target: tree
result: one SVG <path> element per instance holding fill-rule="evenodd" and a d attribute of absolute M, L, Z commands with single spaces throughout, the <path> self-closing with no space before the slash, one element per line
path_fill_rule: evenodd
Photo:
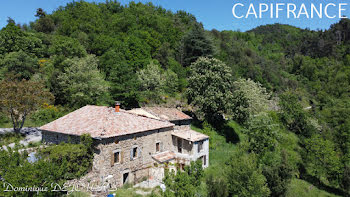
<path fill-rule="evenodd" d="M 341 172 L 341 163 L 339 158 L 339 154 L 336 150 L 333 142 L 329 140 L 325 139 L 319 134 L 315 134 L 310 138 L 305 140 L 305 151 L 306 169 L 311 175 L 315 176 L 320 179 L 322 177 L 326 177 L 328 181 L 332 182 L 333 181 L 339 181 L 340 177 L 338 176 Z"/>
<path fill-rule="evenodd" d="M 263 167 L 263 171 L 262 172 L 264 176 L 265 176 L 267 180 L 268 186 L 271 192 L 270 196 L 284 196 L 287 190 L 289 184 L 293 176 L 294 171 L 289 160 L 288 159 L 287 154 L 283 149 L 281 152 L 281 157 L 280 161 L 275 161 L 266 165 L 266 163 Z"/>
<path fill-rule="evenodd" d="M 74 58 L 65 60 L 63 63 L 65 65 L 64 73 L 60 73 L 57 78 L 59 85 L 63 92 L 64 98 L 69 106 L 76 108 L 84 106 L 88 104 L 104 104 L 109 101 L 109 97 L 108 93 L 109 85 L 104 79 L 104 77 L 99 71 L 97 67 L 98 62 L 94 55 L 89 55 L 84 58 Z"/>
<path fill-rule="evenodd" d="M 229 192 L 230 196 L 269 196 L 270 192 L 269 188 L 267 187 L 266 178 L 263 176 L 262 171 L 258 166 L 255 154 L 247 154 L 240 150 L 236 153 L 228 160 L 226 164 L 227 166 L 227 170 L 226 174 L 228 182 Z"/>
<path fill-rule="evenodd" d="M 211 197 L 227 197 L 228 195 L 228 187 L 227 182 L 224 178 L 220 177 L 216 177 L 212 174 L 210 174 L 206 179 L 206 184 L 208 188 L 208 196 Z"/>
<path fill-rule="evenodd" d="M 245 133 L 247 134 L 249 142 L 249 150 L 262 156 L 267 152 L 274 151 L 277 145 L 278 131 L 278 124 L 274 123 L 272 119 L 268 114 L 264 113 L 261 113 L 251 118 L 248 123 L 248 128 Z"/>
<path fill-rule="evenodd" d="M 77 57 L 82 58 L 80 57 L 85 57 L 87 53 L 86 52 L 85 48 L 80 44 L 78 40 L 69 37 L 61 36 L 55 36 L 48 50 L 51 56 L 55 56 L 54 55 L 58 56 L 62 56 L 65 58 L 70 58 Z"/>
<path fill-rule="evenodd" d="M 200 159 L 195 162 L 192 161 L 190 166 L 185 166 L 184 172 L 179 169 L 178 169 L 176 174 L 172 173 L 174 172 L 169 172 L 167 168 L 165 171 L 165 176 L 163 180 L 167 188 L 167 190 L 165 193 L 166 196 L 173 196 L 169 193 L 173 193 L 175 196 L 180 197 L 191 197 L 195 196 L 196 192 L 196 188 L 198 188 L 204 175 L 204 173 L 202 167 L 202 163 Z"/>
<path fill-rule="evenodd" d="M 146 91 L 151 91 L 156 92 L 161 90 L 164 84 L 164 80 L 162 77 L 162 70 L 157 62 L 153 61 L 151 61 L 147 66 L 147 67 L 137 72 L 137 74 L 141 84 L 141 90 Z"/>
<path fill-rule="evenodd" d="M 38 60 L 34 57 L 30 56 L 21 50 L 18 52 L 13 52 L 6 54 L 4 58 L 1 62 L 0 65 L 1 65 L 7 69 L 7 72 L 16 73 L 19 79 L 24 79 L 29 80 L 31 77 L 39 68 Z"/>
<path fill-rule="evenodd" d="M 109 75 L 108 79 L 111 83 L 111 94 L 114 100 L 123 101 L 123 105 L 127 108 L 139 107 L 140 93 L 139 89 L 140 85 L 140 82 L 135 72 L 134 72 L 132 67 L 123 62 L 121 62 L 121 63 L 113 65 L 110 71 L 110 75 Z"/>
<path fill-rule="evenodd" d="M 38 109 L 42 104 L 50 102 L 53 98 L 52 94 L 47 91 L 43 85 L 37 82 L 29 81 L 24 79 L 21 81 L 19 81 L 12 76 L 7 79 L 3 80 L 0 84 L 0 109 L 9 116 L 10 116 L 12 121 L 13 127 L 15 132 L 19 133 L 23 126 L 26 119 L 27 115 Z"/>
<path fill-rule="evenodd" d="M 309 123 L 309 116 L 298 101 L 297 95 L 292 93 L 293 92 L 287 92 L 281 95 L 280 96 L 280 105 L 282 112 L 280 115 L 281 121 L 286 125 L 289 130 L 297 134 L 305 137 L 309 137 L 315 132 L 315 128 L 310 124 Z"/>
<path fill-rule="evenodd" d="M 191 65 L 191 74 L 188 80 L 188 84 L 187 95 L 189 104 L 192 104 L 195 108 L 196 115 L 201 119 L 207 119 L 210 121 L 214 121 L 217 117 L 221 117 L 225 113 L 229 112 L 230 107 L 233 96 L 231 92 L 232 86 L 232 78 L 229 67 L 228 67 L 222 62 L 216 59 L 212 58 L 208 58 L 200 57 L 196 62 Z"/>
<path fill-rule="evenodd" d="M 213 54 L 213 48 L 210 41 L 206 38 L 205 33 L 203 28 L 200 24 L 196 24 L 190 32 L 184 37 L 183 52 L 183 65 L 185 66 L 189 66 L 194 62 L 200 57 L 211 57 Z"/>
<path fill-rule="evenodd" d="M 264 112 L 268 110 L 269 100 L 270 95 L 269 95 L 264 87 L 259 83 L 257 83 L 250 79 L 244 79 L 240 78 L 233 83 L 233 97 L 234 95 L 233 104 L 234 102 L 233 111 L 233 116 L 239 123 L 244 124 L 251 117 L 259 113 Z"/>
<path fill-rule="evenodd" d="M 42 41 L 34 35 L 23 31 L 13 23 L 9 23 L 5 28 L 1 29 L 0 34 L 0 54 L 4 54 L 12 52 L 17 52 L 21 50 L 27 53 L 28 54 L 34 54 L 38 56 L 42 55 Z"/>

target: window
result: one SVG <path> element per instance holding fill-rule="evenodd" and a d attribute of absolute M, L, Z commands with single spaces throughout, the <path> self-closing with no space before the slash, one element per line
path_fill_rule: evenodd
<path fill-rule="evenodd" d="M 178 150 L 179 153 L 182 153 L 182 139 L 181 138 L 177 138 L 177 142 Z"/>
<path fill-rule="evenodd" d="M 204 155 L 203 158 L 203 166 L 206 166 L 206 161 L 207 163 L 206 156 L 207 155 Z"/>
<path fill-rule="evenodd" d="M 158 141 L 156 144 L 156 152 L 160 152 L 160 143 Z"/>
<path fill-rule="evenodd" d="M 198 144 L 198 153 L 202 151 L 203 149 L 203 141 L 200 141 Z"/>
<path fill-rule="evenodd" d="M 132 157 L 135 158 L 138 156 L 138 148 L 136 147 L 133 148 Z"/>
<path fill-rule="evenodd" d="M 115 152 L 114 155 L 114 163 L 120 163 L 120 152 L 118 151 L 119 152 Z"/>

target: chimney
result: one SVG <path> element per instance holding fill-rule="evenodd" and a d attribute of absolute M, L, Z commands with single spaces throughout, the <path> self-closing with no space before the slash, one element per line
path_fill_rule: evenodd
<path fill-rule="evenodd" d="M 115 112 L 119 112 L 120 110 L 120 102 L 119 101 L 115 101 Z"/>

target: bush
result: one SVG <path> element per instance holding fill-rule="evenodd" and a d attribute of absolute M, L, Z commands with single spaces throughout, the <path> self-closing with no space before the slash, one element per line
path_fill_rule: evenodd
<path fill-rule="evenodd" d="M 5 114 L 1 113 L 0 114 L 0 125 L 2 125 L 10 122 L 10 120 Z"/>
<path fill-rule="evenodd" d="M 206 179 L 206 183 L 208 190 L 208 197 L 216 197 L 221 196 L 219 197 L 224 197 L 228 196 L 228 187 L 226 179 L 218 177 L 214 177 L 211 173 Z"/>
<path fill-rule="evenodd" d="M 63 116 L 67 113 L 64 108 L 58 106 L 58 107 L 51 105 L 45 103 L 42 107 L 42 108 L 37 111 L 31 115 L 31 120 L 35 123 L 39 125 L 42 125 L 48 123 L 57 119 Z"/>
<path fill-rule="evenodd" d="M 83 136 L 81 144 L 64 144 L 50 146 L 43 149 L 39 150 L 36 156 L 38 160 L 32 163 L 27 160 L 28 156 L 27 151 L 19 152 L 18 149 L 0 150 L 0 176 L 2 179 L 0 181 L 0 196 L 62 196 L 62 193 L 52 192 L 53 187 L 52 183 L 56 183 L 62 186 L 64 182 L 68 179 L 78 178 L 86 173 L 91 168 L 93 155 L 91 152 L 92 148 L 92 141 L 91 137 Z M 42 188 L 48 187 L 48 192 L 41 192 L 37 193 L 33 192 L 16 191 L 10 192 L 4 192 L 5 188 L 1 188 L 6 186 L 5 182 L 10 183 L 15 187 L 27 187 L 34 186 Z"/>
<path fill-rule="evenodd" d="M 59 145 L 55 146 L 51 146 L 41 150 L 39 154 L 43 159 L 47 161 L 56 165 L 60 166 L 60 169 L 64 171 L 63 177 L 67 179 L 71 179 L 79 177 L 85 174 L 91 167 L 93 158 L 92 149 L 92 144 L 87 137 L 82 137 L 82 141 L 81 144 L 69 144 L 63 143 Z"/>

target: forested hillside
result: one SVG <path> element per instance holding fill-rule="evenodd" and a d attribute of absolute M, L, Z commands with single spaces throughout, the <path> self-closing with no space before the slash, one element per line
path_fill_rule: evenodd
<path fill-rule="evenodd" d="M 103 3 L 89 3 L 81 1 L 67 4 L 50 14 L 39 8 L 36 14 L 37 20 L 29 24 L 19 24 L 9 18 L 7 26 L 0 31 L 0 80 L 27 80 L 42 84 L 55 98 L 27 116 L 26 125 L 38 126 L 56 119 L 73 110 L 86 105 L 111 105 L 116 101 L 121 101 L 123 107 L 127 109 L 148 105 L 162 105 L 182 108 L 195 117 L 194 128 L 210 136 L 211 166 L 205 173 L 198 185 L 191 185 L 191 172 L 189 178 L 182 174 L 167 182 L 172 191 L 184 191 L 188 197 L 199 193 L 211 196 L 293 196 L 295 181 L 303 180 L 335 195 L 349 195 L 350 189 L 350 20 L 343 19 L 326 30 L 314 31 L 278 24 L 261 26 L 246 32 L 207 30 L 189 13 L 179 11 L 175 13 L 153 5 L 132 2 L 124 6 L 114 0 Z M 11 118 L 4 113 L 0 114 L 0 126 L 11 126 Z M 164 195 L 179 195 L 168 190 Z"/>

